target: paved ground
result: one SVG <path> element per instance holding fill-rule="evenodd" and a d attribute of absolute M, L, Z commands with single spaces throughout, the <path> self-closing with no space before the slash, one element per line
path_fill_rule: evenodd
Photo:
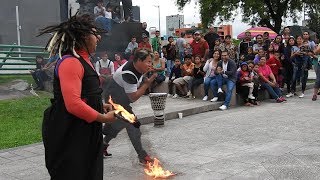
<path fill-rule="evenodd" d="M 229 179 L 299 179 L 312 180 L 320 179 L 320 138 L 319 101 L 311 102 L 311 90 L 308 90 L 305 99 L 294 98 L 289 99 L 287 103 L 279 104 L 268 101 L 263 102 L 261 106 L 255 107 L 239 107 L 224 111 L 214 111 L 167 121 L 164 127 L 156 128 L 151 124 L 141 126 L 144 145 L 151 155 L 159 158 L 165 168 L 178 174 L 172 179 Z M 0 151 L 0 180 L 32 180 L 49 179 L 44 163 L 43 145 L 40 143 L 29 146 Z M 152 179 L 143 174 L 143 168 L 138 163 L 136 155 L 124 130 L 111 144 L 110 151 L 114 156 L 105 160 L 104 179 L 113 179 L 117 180 L 128 179 Z"/>

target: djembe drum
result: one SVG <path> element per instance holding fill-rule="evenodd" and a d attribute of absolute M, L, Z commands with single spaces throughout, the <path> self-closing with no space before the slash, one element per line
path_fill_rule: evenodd
<path fill-rule="evenodd" d="M 164 124 L 165 118 L 165 114 L 164 112 L 166 103 L 167 93 L 150 93 L 149 96 L 151 102 L 151 106 L 154 112 L 154 126 L 163 126 Z"/>

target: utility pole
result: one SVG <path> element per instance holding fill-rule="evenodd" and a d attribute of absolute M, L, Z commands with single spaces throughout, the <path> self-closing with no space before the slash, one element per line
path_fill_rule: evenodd
<path fill-rule="evenodd" d="M 159 25 L 157 26 L 159 26 L 159 30 L 161 34 L 161 30 L 160 27 L 161 29 L 160 24 L 160 5 L 153 5 L 158 8 L 158 14 L 159 20 L 158 18 L 159 23 L 158 21 Z"/>
<path fill-rule="evenodd" d="M 21 45 L 20 34 L 21 27 L 19 19 L 19 8 L 20 7 L 16 6 L 16 22 L 17 36 L 17 42 L 19 47 Z M 20 47 L 19 50 L 18 48 L 19 52 L 21 51 Z M 19 57 L 21 57 L 21 54 L 19 54 Z"/>

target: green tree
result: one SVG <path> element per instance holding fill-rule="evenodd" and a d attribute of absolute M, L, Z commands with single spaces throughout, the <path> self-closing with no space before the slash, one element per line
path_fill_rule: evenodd
<path fill-rule="evenodd" d="M 316 5 L 318 6 L 310 7 L 309 8 L 309 12 L 308 14 L 309 18 L 308 22 L 308 26 L 311 30 L 315 32 L 319 35 L 320 31 L 320 5 Z"/>
<path fill-rule="evenodd" d="M 295 23 L 299 17 L 299 12 L 302 12 L 305 3 L 309 5 L 313 5 L 320 4 L 320 0 L 199 0 L 201 19 L 203 24 L 207 25 L 217 20 L 220 21 L 225 21 L 234 20 L 235 15 L 237 14 L 237 10 L 240 9 L 243 15 L 241 20 L 252 25 L 257 25 L 266 26 L 275 31 L 279 33 L 281 28 L 281 24 L 284 18 L 291 18 Z M 187 2 L 188 3 L 192 0 L 176 0 L 176 3 L 180 9 L 184 9 L 183 8 Z"/>

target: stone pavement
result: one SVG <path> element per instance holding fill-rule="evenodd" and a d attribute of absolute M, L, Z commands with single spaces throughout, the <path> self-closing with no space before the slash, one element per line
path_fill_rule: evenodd
<path fill-rule="evenodd" d="M 164 127 L 156 128 L 151 124 L 141 126 L 143 143 L 150 155 L 159 158 L 164 168 L 178 174 L 173 179 L 200 179 L 236 179 L 299 179 L 312 180 L 320 179 L 320 138 L 319 101 L 311 102 L 311 90 L 307 90 L 305 98 L 301 99 L 297 97 L 289 99 L 287 103 L 278 104 L 270 100 L 263 102 L 261 106 L 232 108 L 226 111 L 213 111 L 172 120 L 166 122 Z M 43 144 L 38 144 L 0 151 L 0 180 L 34 180 L 49 179 L 44 163 Z M 138 165 L 137 155 L 128 139 L 126 131 L 122 131 L 117 138 L 111 141 L 110 151 L 114 156 L 104 160 L 104 179 L 119 180 L 126 179 L 130 180 L 153 179 L 144 175 L 142 166 Z M 138 110 L 144 112 L 149 111 L 146 107 Z M 183 106 L 187 101 L 178 105 Z"/>

